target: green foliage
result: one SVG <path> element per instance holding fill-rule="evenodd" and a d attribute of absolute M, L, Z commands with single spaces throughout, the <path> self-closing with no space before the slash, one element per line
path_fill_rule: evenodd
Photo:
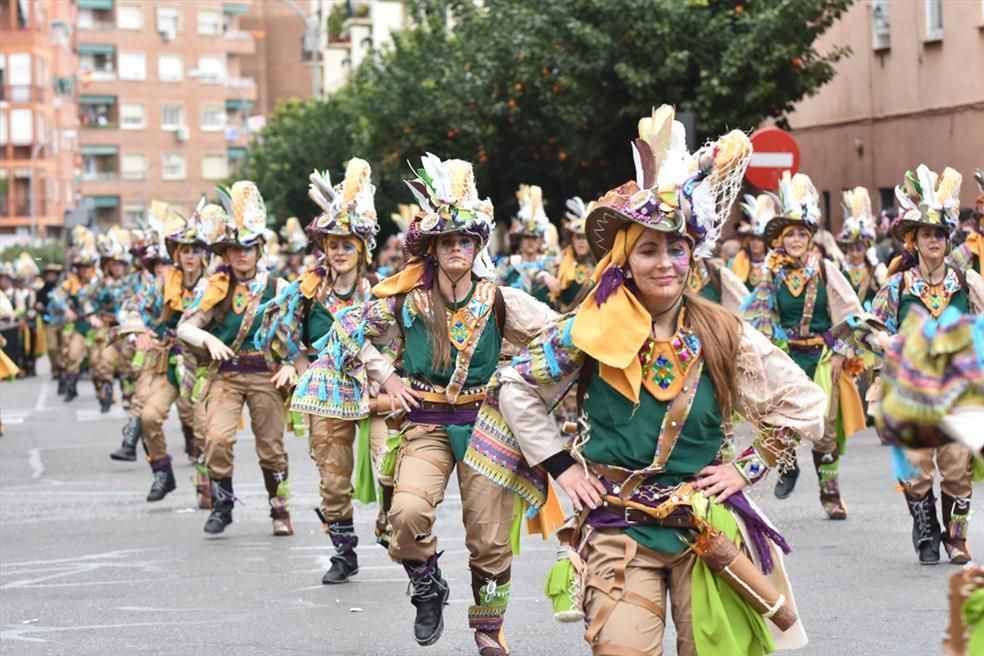
<path fill-rule="evenodd" d="M 381 218 L 410 197 L 400 181 L 410 175 L 406 163 L 427 152 L 474 161 L 480 193 L 495 200 L 501 222 L 515 209 L 514 191 L 521 182 L 540 184 L 551 204 L 547 209 L 556 221 L 565 198 L 577 194 L 590 199 L 633 176 L 629 145 L 637 120 L 657 104 L 670 103 L 697 116 L 698 137 L 703 140 L 733 128 L 751 130 L 768 118 L 782 119 L 799 99 L 814 93 L 834 75 L 833 64 L 849 52 L 843 47 L 819 53 L 813 43 L 845 10 L 852 0 L 486 0 L 481 7 L 468 0 L 418 0 L 409 6 L 415 27 L 395 35 L 393 46 L 365 60 L 344 89 L 323 101 L 292 101 L 278 106 L 251 152 L 243 176 L 256 180 L 278 221 L 295 214 L 307 222 L 314 214 L 314 205 L 306 200 L 307 172 L 327 166 L 338 181 L 345 160 L 358 154 L 372 163 Z"/>
<path fill-rule="evenodd" d="M 38 247 L 22 246 L 12 246 L 3 250 L 0 254 L 0 261 L 7 262 L 11 262 L 17 259 L 22 252 L 28 252 L 35 260 L 41 268 L 50 263 L 56 263 L 64 265 L 66 262 L 66 251 L 63 242 L 50 241 Z"/>

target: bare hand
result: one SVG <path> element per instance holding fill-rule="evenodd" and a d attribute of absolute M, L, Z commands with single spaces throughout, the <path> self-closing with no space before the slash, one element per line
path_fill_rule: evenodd
<path fill-rule="evenodd" d="M 586 473 L 581 465 L 574 465 L 567 468 L 556 480 L 560 486 L 571 500 L 576 512 L 579 512 L 586 506 L 596 510 L 602 503 L 601 495 L 605 494 L 605 487 L 599 479 L 590 473 Z"/>
<path fill-rule="evenodd" d="M 218 338 L 213 335 L 208 335 L 205 341 L 205 345 L 212 359 L 218 361 L 224 361 L 229 360 L 235 357 L 235 353 L 225 344 Z"/>
<path fill-rule="evenodd" d="M 65 310 L 65 318 L 70 322 L 75 322 L 77 319 L 77 315 L 71 308 Z"/>
<path fill-rule="evenodd" d="M 552 293 L 558 293 L 560 290 L 559 282 L 557 278 L 552 275 L 548 273 L 543 273 L 541 276 L 541 280 L 547 287 Z"/>
<path fill-rule="evenodd" d="M 732 495 L 738 492 L 749 484 L 742 476 L 734 465 L 729 463 L 720 465 L 706 467 L 698 472 L 697 477 L 696 487 L 704 491 L 706 496 L 716 496 L 715 503 L 721 504 Z"/>
<path fill-rule="evenodd" d="M 393 373 L 384 381 L 383 386 L 384 391 L 388 394 L 392 401 L 394 406 L 398 405 L 403 408 L 406 412 L 410 412 L 412 408 L 416 408 L 420 405 L 419 400 L 420 396 L 418 392 L 407 387 L 396 373 Z"/>
<path fill-rule="evenodd" d="M 845 356 L 838 354 L 833 354 L 831 358 L 831 378 L 833 383 L 836 384 L 840 377 L 845 361 Z"/>
<path fill-rule="evenodd" d="M 139 351 L 147 351 L 154 347 L 155 343 L 155 340 L 151 334 L 146 332 L 136 334 L 136 346 Z"/>
<path fill-rule="evenodd" d="M 89 322 L 94 328 L 98 329 L 102 329 L 104 326 L 103 320 L 96 316 L 91 317 Z"/>
<path fill-rule="evenodd" d="M 292 364 L 285 364 L 274 374 L 271 380 L 275 385 L 275 387 L 279 389 L 283 387 L 295 384 L 298 379 L 297 371 Z"/>

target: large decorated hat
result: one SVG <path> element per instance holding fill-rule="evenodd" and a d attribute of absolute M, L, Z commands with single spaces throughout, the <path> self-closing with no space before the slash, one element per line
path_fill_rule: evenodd
<path fill-rule="evenodd" d="M 789 171 L 785 171 L 780 181 L 778 194 L 775 198 L 777 202 L 778 214 L 768 221 L 764 234 L 767 244 L 774 246 L 785 228 L 791 226 L 802 226 L 815 235 L 819 229 L 821 216 L 819 204 L 819 195 L 811 179 L 806 174 L 798 173 L 792 176 Z"/>
<path fill-rule="evenodd" d="M 566 200 L 566 210 L 564 218 L 565 223 L 564 228 L 572 234 L 581 235 L 585 235 L 585 223 L 588 215 L 595 205 L 594 200 L 586 205 L 580 197 L 576 196 Z"/>
<path fill-rule="evenodd" d="M 639 136 L 632 144 L 637 177 L 606 193 L 589 213 L 586 223 L 586 234 L 594 255 L 600 260 L 612 247 L 619 228 L 631 222 L 662 232 L 681 234 L 691 242 L 695 258 L 705 258 L 711 255 L 738 192 L 752 152 L 750 141 L 744 133 L 736 129 L 692 154 L 687 151 L 685 127 L 674 119 L 674 107 L 664 104 L 638 123 Z"/>
<path fill-rule="evenodd" d="M 72 235 L 72 248 L 70 259 L 73 266 L 93 266 L 99 262 L 99 253 L 96 247 L 96 242 L 95 237 L 91 230 L 85 226 L 77 225 L 73 228 Z"/>
<path fill-rule="evenodd" d="M 354 236 L 361 240 L 365 247 L 364 255 L 367 262 L 376 246 L 375 236 L 378 231 L 378 222 L 374 201 L 375 188 L 371 181 L 371 169 L 368 162 L 360 158 L 353 158 L 348 162 L 344 179 L 341 184 L 332 187 L 328 172 L 315 171 L 310 175 L 309 196 L 324 211 L 308 225 L 308 232 L 319 237 L 328 236 Z"/>
<path fill-rule="evenodd" d="M 266 220 L 267 214 L 263 199 L 255 183 L 248 180 L 241 180 L 234 183 L 231 188 L 220 187 L 217 191 L 225 213 L 219 236 L 210 244 L 213 252 L 221 256 L 228 247 L 235 245 L 244 247 L 261 246 L 265 241 Z"/>
<path fill-rule="evenodd" d="M 130 233 L 127 229 L 117 226 L 112 226 L 107 233 L 101 234 L 97 237 L 97 246 L 101 259 L 104 263 L 108 261 L 113 260 L 129 263 L 131 261 L 130 246 Z"/>
<path fill-rule="evenodd" d="M 179 227 L 175 221 L 174 228 L 167 226 L 165 234 L 165 245 L 168 253 L 172 260 L 178 246 L 184 245 L 199 246 L 207 249 L 208 243 L 201 231 L 201 215 L 206 208 L 210 207 L 222 212 L 222 208 L 217 205 L 209 205 L 203 196 L 189 218 L 181 222 Z"/>
<path fill-rule="evenodd" d="M 147 246 L 147 236 L 144 230 L 139 228 L 130 228 L 130 241 L 131 245 L 130 250 L 131 255 L 138 258 L 142 257 Z M 151 201 L 155 203 L 159 201 Z"/>
<path fill-rule="evenodd" d="M 757 196 L 746 194 L 740 206 L 743 213 L 748 221 L 738 230 L 738 234 L 743 237 L 752 237 L 764 239 L 765 228 L 768 223 L 778 212 L 776 198 L 772 194 L 764 193 Z"/>
<path fill-rule="evenodd" d="M 154 262 L 167 262 L 171 260 L 170 250 L 167 243 L 167 237 L 180 231 L 186 227 L 186 221 L 169 203 L 152 199 L 148 216 L 148 227 L 144 233 L 145 243 L 142 255 L 143 262 L 148 266 Z"/>
<path fill-rule="evenodd" d="M 40 268 L 32 256 L 26 252 L 22 252 L 14 263 L 14 270 L 18 279 L 25 280 L 29 280 L 40 275 Z"/>
<path fill-rule="evenodd" d="M 420 212 L 420 207 L 412 202 L 407 204 L 397 204 L 397 213 L 391 213 L 391 219 L 397 229 L 397 237 L 403 242 L 410 224 L 416 214 Z"/>
<path fill-rule="evenodd" d="M 418 169 L 416 179 L 407 182 L 421 209 L 408 226 L 406 238 L 406 251 L 413 256 L 426 256 L 434 238 L 440 235 L 462 232 L 478 240 L 480 250 L 486 246 L 494 226 L 494 210 L 490 199 L 479 199 L 471 163 L 461 160 L 441 160 L 433 154 L 428 153 L 422 157 L 422 168 Z"/>
<path fill-rule="evenodd" d="M 521 184 L 516 194 L 519 207 L 516 218 L 513 223 L 513 232 L 523 237 L 543 237 L 550 223 L 543 206 L 542 189 L 537 185 L 531 185 Z"/>
<path fill-rule="evenodd" d="M 975 172 L 974 176 L 978 186 L 978 195 L 976 199 L 973 216 L 983 222 L 984 222 L 984 168 L 978 168 Z"/>
<path fill-rule="evenodd" d="M 837 237 L 837 243 L 846 244 L 861 242 L 868 245 L 876 239 L 875 221 L 872 213 L 871 202 L 868 190 L 864 187 L 859 186 L 844 191 L 842 205 L 844 212 L 844 221 L 840 232 Z"/>
<path fill-rule="evenodd" d="M 896 186 L 895 192 L 900 205 L 900 214 L 892 226 L 892 234 L 901 241 L 905 241 L 905 235 L 910 231 L 924 226 L 939 227 L 949 234 L 957 227 L 960 203 L 959 197 L 962 178 L 960 173 L 949 167 L 945 168 L 942 175 L 938 175 L 922 163 L 915 170 L 906 172 L 903 184 Z"/>
<path fill-rule="evenodd" d="M 283 232 L 285 245 L 285 252 L 289 254 L 301 253 L 305 251 L 308 245 L 308 239 L 298 217 L 289 217 L 286 221 Z"/>

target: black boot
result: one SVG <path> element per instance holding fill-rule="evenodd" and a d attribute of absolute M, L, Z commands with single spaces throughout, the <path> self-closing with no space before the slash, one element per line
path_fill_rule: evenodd
<path fill-rule="evenodd" d="M 151 467 L 153 471 L 154 479 L 153 483 L 147 497 L 147 502 L 152 502 L 161 500 L 170 492 L 176 489 L 176 484 L 171 462 L 170 456 L 166 456 L 165 458 L 159 461 L 151 462 Z"/>
<path fill-rule="evenodd" d="M 113 380 L 104 380 L 99 383 L 97 387 L 97 394 L 100 404 L 100 412 L 104 414 L 109 412 L 113 403 Z"/>
<path fill-rule="evenodd" d="M 57 395 L 61 396 L 66 393 L 67 385 L 66 376 L 63 372 L 59 372 L 57 378 L 58 382 L 57 389 Z"/>
<path fill-rule="evenodd" d="M 123 439 L 120 448 L 110 454 L 111 459 L 123 461 L 136 461 L 136 446 L 142 436 L 142 421 L 137 417 L 131 416 L 122 430 Z"/>
<path fill-rule="evenodd" d="M 935 499 L 932 492 L 918 499 L 906 491 L 905 496 L 910 513 L 913 518 L 912 542 L 921 565 L 935 565 L 940 561 L 941 528 L 937 516 Z"/>
<path fill-rule="evenodd" d="M 784 470 L 780 474 L 779 479 L 775 487 L 774 494 L 779 499 L 785 499 L 791 495 L 794 489 L 800 473 L 798 463 L 794 463 L 792 467 Z"/>
<path fill-rule="evenodd" d="M 443 631 L 443 609 L 447 604 L 450 592 L 448 584 L 442 577 L 437 563 L 440 553 L 430 556 L 427 562 L 413 561 L 404 561 L 403 565 L 410 579 L 408 593 L 411 597 L 411 604 L 417 608 L 414 624 L 414 634 L 416 642 L 423 646 L 431 645 L 437 642 Z"/>
<path fill-rule="evenodd" d="M 358 560 L 355 550 L 358 543 L 358 538 L 354 530 L 353 519 L 349 517 L 332 522 L 325 522 L 326 530 L 336 550 L 336 554 L 331 557 L 331 567 L 322 577 L 322 584 L 338 584 L 346 582 L 359 571 Z M 324 516 L 318 508 L 318 516 L 324 521 Z"/>
<path fill-rule="evenodd" d="M 233 520 L 232 514 L 235 498 L 233 491 L 231 478 L 224 478 L 220 479 L 212 478 L 212 509 L 204 528 L 205 533 L 216 534 L 222 533 Z"/>
<path fill-rule="evenodd" d="M 66 383 L 64 401 L 69 402 L 73 401 L 78 395 L 77 388 L 78 375 L 66 375 Z"/>

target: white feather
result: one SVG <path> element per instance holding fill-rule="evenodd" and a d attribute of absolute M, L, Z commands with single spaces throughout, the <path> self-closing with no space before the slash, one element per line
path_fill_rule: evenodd
<path fill-rule="evenodd" d="M 488 246 L 485 246 L 480 252 L 473 262 L 473 272 L 478 278 L 494 280 L 496 276 L 496 270 L 491 258 Z"/>
<path fill-rule="evenodd" d="M 439 200 L 450 200 L 450 176 L 445 165 L 437 156 L 427 152 L 421 159 L 422 164 L 425 171 L 430 178 L 436 198 Z"/>
<path fill-rule="evenodd" d="M 925 164 L 920 164 L 917 168 L 917 179 L 921 187 L 920 192 L 923 202 L 932 203 L 935 197 L 935 191 L 930 170 Z"/>

